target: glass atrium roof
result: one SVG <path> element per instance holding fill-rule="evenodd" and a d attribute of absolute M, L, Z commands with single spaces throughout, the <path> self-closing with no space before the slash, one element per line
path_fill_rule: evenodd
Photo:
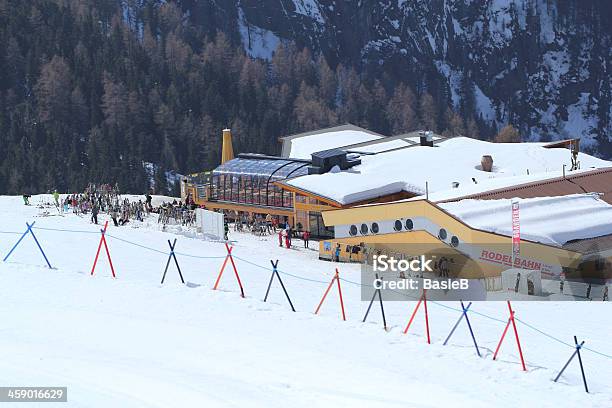
<path fill-rule="evenodd" d="M 266 177 L 274 180 L 290 178 L 309 174 L 307 168 L 310 163 L 305 161 L 297 161 L 290 159 L 282 159 L 266 158 L 265 156 L 261 158 L 250 158 L 241 157 L 235 158 L 224 163 L 213 170 L 213 175 L 220 175 L 227 174 Z"/>

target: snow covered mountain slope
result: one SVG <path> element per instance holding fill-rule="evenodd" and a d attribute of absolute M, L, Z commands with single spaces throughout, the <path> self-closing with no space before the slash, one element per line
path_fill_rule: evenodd
<path fill-rule="evenodd" d="M 429 304 L 432 345 L 425 342 L 423 317 L 420 313 L 406 336 L 401 333 L 415 302 L 389 302 L 385 304 L 390 330 L 384 333 L 378 309 L 373 308 L 367 323 L 360 323 L 367 304 L 360 301 L 360 288 L 342 280 L 348 321 L 340 320 L 336 293 L 331 293 L 318 317 L 312 313 L 337 265 L 318 260 L 316 251 L 278 248 L 276 238 L 234 233 L 236 263 L 246 291 L 246 299 L 240 298 L 231 270 L 226 270 L 219 292 L 210 290 L 225 254 L 223 244 L 188 238 L 189 232 L 176 227 L 162 233 L 154 220 L 118 228 L 110 227 L 108 242 L 118 277 L 113 281 L 103 252 L 95 276 L 88 276 L 99 239 L 98 229 L 87 220 L 73 215 L 38 217 L 40 209 L 22 206 L 21 197 L 0 197 L 0 253 L 3 257 L 18 238 L 27 221 L 36 220 L 36 234 L 55 269 L 48 269 L 29 236 L 0 267 L 0 385 L 47 385 L 68 386 L 69 407 L 193 407 L 197 406 L 318 407 L 516 407 L 611 406 L 612 360 L 584 349 L 583 353 L 591 394 L 583 392 L 578 366 L 573 363 L 558 384 L 551 380 L 573 350 L 519 323 L 518 327 L 529 371 L 522 373 L 513 339 L 508 337 L 501 349 L 500 362 L 490 359 L 507 319 L 506 305 L 500 302 L 476 303 L 471 309 L 501 319 L 497 321 L 472 313 L 471 320 L 484 357 L 477 358 L 465 327 L 460 326 L 447 347 L 441 344 L 459 315 L 454 304 Z M 608 330 L 612 323 L 610 302 L 515 303 L 517 317 L 569 343 L 575 333 L 586 340 L 588 346 L 612 356 Z M 277 282 L 273 283 L 269 303 L 262 302 L 270 274 L 269 259 L 280 259 L 279 269 L 311 280 L 282 275 L 298 313 L 290 311 Z M 170 269 L 164 286 L 159 283 L 167 257 L 167 239 L 178 238 L 177 256 L 188 285 L 180 285 L 175 269 Z M 350 281 L 359 281 L 359 268 L 340 264 L 341 276 Z M 156 252 L 128 242 L 154 248 Z M 68 232 L 55 229 L 92 232 Z"/>
<path fill-rule="evenodd" d="M 514 0 L 359 1 L 339 0 L 235 0 L 220 2 L 210 1 L 209 10 L 214 10 L 220 20 L 233 19 L 246 50 L 251 56 L 269 58 L 280 41 L 287 40 L 323 53 L 333 65 L 340 63 L 363 70 L 387 72 L 421 91 L 426 89 L 437 98 L 447 99 L 459 111 L 499 126 L 511 122 L 531 140 L 546 140 L 582 136 L 584 145 L 606 157 L 612 157 L 611 53 L 612 35 L 608 22 L 612 14 L 612 4 L 606 1 Z M 432 84 L 442 83 L 440 89 L 431 89 Z"/>

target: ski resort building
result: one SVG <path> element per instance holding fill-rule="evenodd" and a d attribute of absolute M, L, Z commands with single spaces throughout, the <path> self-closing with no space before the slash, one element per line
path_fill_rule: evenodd
<path fill-rule="evenodd" d="M 182 195 L 192 195 L 196 203 L 211 209 L 224 210 L 234 213 L 269 214 L 293 226 L 296 231 L 309 230 L 313 237 L 333 238 L 333 228 L 324 222 L 322 212 L 337 209 L 345 209 L 367 204 L 392 202 L 420 197 L 435 201 L 451 200 L 496 191 L 509 191 L 518 186 L 533 186 L 522 190 L 533 192 L 524 197 L 536 197 L 542 183 L 562 190 L 561 195 L 588 192 L 608 193 L 603 185 L 612 177 L 612 163 L 580 152 L 578 138 L 552 143 L 494 143 L 463 137 L 448 138 L 428 132 L 414 132 L 392 136 L 385 136 L 349 124 L 280 138 L 282 154 L 278 156 L 244 153 L 234 157 L 230 131 L 225 129 L 223 137 L 222 163 L 212 171 L 188 177 L 182 187 Z"/>
<path fill-rule="evenodd" d="M 417 255 L 419 251 L 441 253 L 448 259 L 449 277 L 480 278 L 499 278 L 503 271 L 512 267 L 512 253 L 515 248 L 519 249 L 514 258 L 514 268 L 538 271 L 543 278 L 557 278 L 562 275 L 571 280 L 591 280 L 599 283 L 612 279 L 612 206 L 596 194 L 575 194 L 566 196 L 519 199 L 520 241 L 517 248 L 513 246 L 512 199 L 482 200 L 468 199 L 438 204 L 422 199 L 362 206 L 323 212 L 324 223 L 335 228 L 335 240 L 321 242 L 321 258 L 331 258 L 338 243 L 343 253 L 356 246 L 374 251 L 405 257 Z M 347 259 L 348 253 L 341 256 Z"/>

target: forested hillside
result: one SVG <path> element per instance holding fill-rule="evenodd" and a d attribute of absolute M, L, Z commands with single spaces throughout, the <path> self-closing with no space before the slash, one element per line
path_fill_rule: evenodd
<path fill-rule="evenodd" d="M 273 154 L 279 152 L 278 137 L 301 131 L 350 122 L 388 135 L 424 127 L 453 135 L 461 134 L 482 138 L 494 138 L 502 125 L 484 119 L 473 106 L 454 103 L 449 87 L 433 74 L 415 63 L 406 71 L 401 64 L 382 64 L 379 70 L 346 56 L 339 56 L 298 36 L 275 42 L 273 52 L 257 56 L 248 40 L 252 28 L 257 35 L 266 34 L 244 22 L 246 17 L 231 2 L 195 1 L 85 0 L 0 0 L 0 194 L 32 193 L 53 189 L 72 191 L 83 188 L 88 182 L 118 182 L 122 190 L 138 193 L 150 188 L 152 178 L 159 194 L 167 191 L 166 172 L 170 170 L 184 174 L 213 167 L 219 161 L 221 128 L 232 127 L 235 150 Z M 346 54 L 356 52 L 347 43 Z M 260 3 L 269 8 L 272 2 L 265 1 Z"/>

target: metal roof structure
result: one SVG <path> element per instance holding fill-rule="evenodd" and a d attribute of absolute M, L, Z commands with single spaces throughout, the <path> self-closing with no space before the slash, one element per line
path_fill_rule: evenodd
<path fill-rule="evenodd" d="M 263 177 L 268 177 L 268 181 L 275 181 L 297 176 L 308 175 L 307 167 L 310 163 L 309 161 L 288 159 L 281 159 L 267 156 L 245 155 L 239 155 L 239 157 L 228 161 L 215 168 L 211 174 L 216 175 L 228 174 L 237 175 L 243 175 Z"/>

